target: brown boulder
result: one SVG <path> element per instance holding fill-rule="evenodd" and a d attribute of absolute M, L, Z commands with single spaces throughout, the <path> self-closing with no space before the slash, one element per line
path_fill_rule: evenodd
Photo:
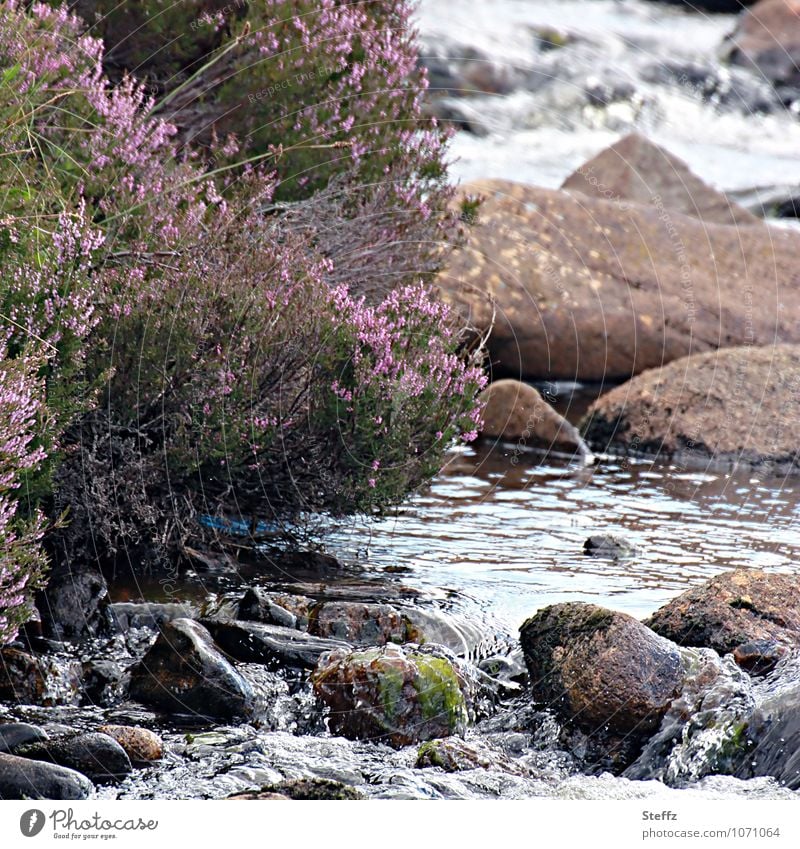
<path fill-rule="evenodd" d="M 601 199 L 633 202 L 646 205 L 661 205 L 666 209 L 713 223 L 744 226 L 763 222 L 722 193 L 710 187 L 694 174 L 681 159 L 643 136 L 634 132 L 624 137 L 578 168 L 562 185 L 562 189 Z"/>
<path fill-rule="evenodd" d="M 658 634 L 681 645 L 711 648 L 721 654 L 733 653 L 740 665 L 758 672 L 757 662 L 770 652 L 775 660 L 781 655 L 774 648 L 800 647 L 800 587 L 796 577 L 753 569 L 738 569 L 720 574 L 698 586 L 688 590 L 661 608 L 644 623 Z"/>
<path fill-rule="evenodd" d="M 654 206 L 592 198 L 573 192 L 546 190 L 502 180 L 489 180 L 465 186 L 466 195 L 484 195 L 476 223 L 468 228 L 466 245 L 454 252 L 438 282 L 443 295 L 482 333 L 490 331 L 488 350 L 496 371 L 517 376 L 587 380 L 621 379 L 692 353 L 747 344 L 800 342 L 800 289 L 797 263 L 800 235 L 762 225 L 743 227 L 708 223 L 670 210 L 658 203 Z"/>
<path fill-rule="evenodd" d="M 730 37 L 729 59 L 733 63 L 756 70 L 774 84 L 800 86 L 800 0 L 762 0 L 743 14 L 735 31 Z"/>
<path fill-rule="evenodd" d="M 530 445 L 550 449 L 558 446 L 572 448 L 588 459 L 591 453 L 576 428 L 553 409 L 533 386 L 511 379 L 504 379 L 492 383 L 480 394 L 480 400 L 484 405 L 482 414 L 483 424 L 481 432 L 484 437 L 516 442 L 521 448 Z"/>
<path fill-rule="evenodd" d="M 784 345 L 759 348 L 746 347 L 695 355 L 646 372 L 597 399 L 588 410 L 581 429 L 590 445 L 600 450 L 666 455 L 682 466 L 723 468 L 744 465 L 768 473 L 799 473 L 800 466 L 800 346 Z"/>
<path fill-rule="evenodd" d="M 535 701 L 551 707 L 567 721 L 590 734 L 613 733 L 640 742 L 657 728 L 663 715 L 679 692 L 684 680 L 679 648 L 629 615 L 582 603 L 567 603 L 546 607 L 521 626 L 521 642 Z"/>

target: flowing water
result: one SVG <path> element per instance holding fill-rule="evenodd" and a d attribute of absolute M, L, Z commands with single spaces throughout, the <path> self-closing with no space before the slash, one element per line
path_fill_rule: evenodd
<path fill-rule="evenodd" d="M 450 623 L 462 623 L 466 651 L 479 655 L 512 646 L 521 622 L 546 604 L 586 600 L 642 618 L 690 586 L 740 564 L 793 573 L 800 558 L 800 479 L 764 478 L 749 472 L 705 471 L 645 460 L 601 457 L 593 468 L 567 457 L 545 456 L 515 445 L 479 443 L 455 453 L 431 487 L 413 497 L 392 516 L 373 523 L 348 522 L 330 531 L 326 549 L 347 563 L 347 577 L 377 579 L 426 590 Z M 454 55 L 473 47 L 528 82 L 506 95 L 469 98 L 485 124 L 484 136 L 461 132 L 453 139 L 454 173 L 459 178 L 504 177 L 555 188 L 574 168 L 630 129 L 639 129 L 683 158 L 706 180 L 728 191 L 800 183 L 800 122 L 792 110 L 749 108 L 764 99 L 758 79 L 730 73 L 714 58 L 734 18 L 686 13 L 679 8 L 631 0 L 422 0 L 417 15 L 427 51 Z M 685 695 L 697 717 L 689 726 L 675 712 L 626 777 L 578 775 L 570 753 L 557 746 L 558 724 L 511 695 L 505 709 L 482 719 L 466 736 L 493 766 L 452 774 L 414 767 L 415 751 L 330 737 L 306 685 L 248 666 L 244 671 L 273 703 L 259 725 L 188 728 L 166 723 L 148 711 L 121 703 L 106 719 L 155 725 L 170 745 L 165 762 L 97 793 L 104 797 L 141 798 L 219 797 L 285 778 L 313 776 L 341 780 L 380 798 L 512 798 L 542 796 L 561 798 L 798 798 L 772 779 L 708 775 L 738 723 L 759 705 L 773 705 L 793 696 L 800 678 L 795 661 L 784 667 L 782 678 L 753 683 L 728 662 L 712 691 Z M 239 572 L 200 570 L 185 576 L 168 599 L 223 604 L 243 586 L 270 577 L 243 567 Z M 68 706 L 6 711 L 19 719 L 94 727 L 100 711 Z M 616 560 L 585 556 L 582 542 L 593 533 L 618 533 L 632 545 L 632 555 Z M 164 597 L 164 583 L 155 576 L 147 582 L 119 578 L 111 589 L 116 600 Z M 598 388 L 551 386 L 568 418 L 576 422 Z M 541 29 L 552 28 L 573 39 L 562 49 L 542 50 Z M 605 105 L 586 101 L 585 91 L 599 87 L 616 92 Z M 679 70 L 700 67 L 717 79 L 713 87 L 696 81 L 704 74 Z"/>

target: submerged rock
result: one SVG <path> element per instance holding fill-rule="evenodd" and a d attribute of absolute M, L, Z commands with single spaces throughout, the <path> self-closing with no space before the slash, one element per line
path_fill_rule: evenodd
<path fill-rule="evenodd" d="M 769 347 L 744 347 L 693 355 L 644 373 L 598 398 L 590 407 L 581 426 L 587 441 L 596 449 L 613 452 L 659 454 L 689 468 L 727 468 L 740 465 L 769 474 L 796 474 L 800 469 L 800 345 L 777 345 Z"/>
<path fill-rule="evenodd" d="M 519 447 L 542 447 L 548 449 L 567 448 L 577 452 L 587 459 L 592 459 L 591 452 L 576 428 L 552 408 L 534 387 L 516 380 L 504 379 L 492 383 L 480 394 L 479 399 L 484 405 L 482 415 L 483 423 L 481 433 L 484 437 L 516 442 Z"/>
<path fill-rule="evenodd" d="M 655 730 L 682 686 L 683 670 L 678 647 L 659 636 L 630 616 L 589 604 L 569 603 L 546 607 L 521 626 L 521 642 L 528 670 L 532 695 L 535 701 L 552 709 L 567 722 L 590 736 L 622 738 L 626 744 L 617 756 L 624 761 Z"/>
<path fill-rule="evenodd" d="M 388 645 L 382 648 L 353 651 L 340 650 L 323 657 L 312 676 L 314 690 L 318 698 L 330 708 L 329 724 L 332 732 L 351 739 L 368 739 L 381 740 L 399 747 L 438 737 L 445 737 L 463 730 L 468 720 L 467 702 L 464 691 L 466 683 L 455 663 L 442 651 Z"/>
<path fill-rule="evenodd" d="M 388 642 L 403 643 L 409 641 L 412 627 L 407 618 L 395 608 L 386 604 L 341 601 L 320 603 L 311 610 L 308 625 L 308 633 L 321 637 L 334 638 L 358 645 L 373 646 L 383 645 Z"/>
<path fill-rule="evenodd" d="M 632 556 L 635 552 L 635 547 L 618 535 L 610 534 L 598 534 L 588 538 L 584 543 L 583 548 L 585 554 L 603 558 L 619 559 Z"/>
<path fill-rule="evenodd" d="M 93 789 L 92 782 L 85 776 L 75 770 L 52 764 L 15 756 L 10 754 L 0 753 L 0 799 L 5 800 L 40 799 L 65 800 L 77 800 L 87 798 Z"/>
<path fill-rule="evenodd" d="M 266 786 L 257 791 L 236 794 L 226 798 L 230 800 L 310 800 L 362 800 L 367 797 L 355 788 L 337 781 L 317 778 L 289 780 Z"/>
<path fill-rule="evenodd" d="M 761 702 L 749 719 L 741 734 L 742 754 L 737 774 L 741 777 L 771 776 L 792 790 L 800 790 L 800 684 L 795 683 Z"/>
<path fill-rule="evenodd" d="M 141 661 L 133 668 L 129 692 L 131 697 L 146 704 L 153 705 L 169 711 L 228 719 L 248 717 L 255 706 L 253 689 L 214 645 L 210 633 L 198 623 L 187 619 L 178 619 L 165 624 L 159 637 Z"/>
<path fill-rule="evenodd" d="M 109 611 L 112 618 L 119 630 L 126 631 L 132 628 L 146 628 L 157 631 L 164 623 L 181 618 L 194 618 L 198 615 L 196 608 L 189 603 L 137 603 L 122 602 L 111 604 Z"/>
<path fill-rule="evenodd" d="M 97 730 L 101 733 L 107 735 L 116 741 L 122 748 L 130 759 L 131 763 L 135 765 L 143 765 L 162 758 L 164 751 L 164 745 L 162 739 L 154 732 L 141 727 L 116 725 L 104 725 Z"/>
<path fill-rule="evenodd" d="M 96 732 L 69 735 L 31 743 L 17 749 L 16 753 L 23 757 L 55 764 L 72 769 L 99 783 L 121 780 L 132 771 L 132 765 L 128 756 L 121 746 L 111 736 Z"/>
<path fill-rule="evenodd" d="M 800 588 L 794 576 L 765 572 L 758 569 L 739 569 L 723 573 L 683 593 L 658 610 L 645 623 L 658 634 L 680 645 L 712 648 L 720 654 L 732 653 L 743 668 L 773 666 L 789 647 L 800 647 Z"/>
<path fill-rule="evenodd" d="M 692 353 L 742 345 L 770 345 L 776 342 L 800 342 L 800 325 L 791 318 L 800 312 L 800 289 L 794 285 L 800 234 L 763 225 L 746 226 L 715 224 L 668 209 L 661 201 L 645 204 L 586 196 L 562 190 L 549 190 L 501 180 L 486 180 L 463 186 L 460 197 L 485 196 L 474 223 L 468 227 L 466 243 L 454 252 L 437 280 L 440 291 L 480 334 L 488 334 L 487 347 L 496 373 L 516 377 L 594 381 L 624 379 Z"/>
<path fill-rule="evenodd" d="M 499 757 L 494 753 L 469 744 L 457 738 L 449 738 L 426 741 L 419 747 L 415 764 L 416 768 L 438 767 L 446 772 L 458 772 L 476 769 L 500 769 L 506 772 L 518 772 L 510 761 Z"/>

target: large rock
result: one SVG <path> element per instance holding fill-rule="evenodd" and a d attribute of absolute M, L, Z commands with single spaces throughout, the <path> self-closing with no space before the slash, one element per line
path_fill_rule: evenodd
<path fill-rule="evenodd" d="M 720 654 L 732 653 L 741 648 L 761 644 L 768 646 L 775 643 L 785 647 L 800 647 L 800 586 L 795 576 L 766 572 L 756 569 L 738 569 L 723 573 L 683 593 L 661 608 L 645 622 L 655 632 L 680 645 L 712 648 Z M 737 659 L 752 656 L 752 649 L 740 653 Z"/>
<path fill-rule="evenodd" d="M 738 465 L 760 469 L 767 474 L 799 473 L 800 467 L 800 345 L 783 345 L 759 348 L 746 347 L 694 355 L 644 373 L 597 399 L 588 410 L 581 428 L 588 443 L 597 449 L 627 453 L 661 454 L 686 467 L 726 468 Z"/>
<path fill-rule="evenodd" d="M 521 640 L 534 700 L 553 709 L 568 722 L 590 734 L 610 732 L 640 742 L 657 729 L 661 719 L 680 690 L 683 680 L 683 670 L 678 646 L 657 635 L 631 616 L 592 605 L 575 602 L 546 607 L 521 626 Z"/>
<path fill-rule="evenodd" d="M 312 676 L 314 690 L 318 698 L 330 708 L 329 724 L 332 732 L 353 739 L 367 739 L 380 740 L 399 747 L 435 738 L 445 737 L 464 729 L 468 718 L 467 702 L 464 692 L 466 683 L 459 669 L 444 653 L 388 645 L 382 648 L 353 651 L 336 651 L 323 658 Z"/>
<path fill-rule="evenodd" d="M 87 777 L 74 770 L 56 765 L 0 753 L 0 800 L 44 799 L 61 800 L 77 800 L 87 798 L 92 791 L 93 785 Z"/>
<path fill-rule="evenodd" d="M 591 458 L 591 453 L 576 428 L 552 408 L 533 386 L 511 379 L 504 379 L 492 383 L 480 394 L 480 401 L 484 404 L 482 414 L 483 424 L 481 433 L 484 437 L 516 442 L 520 447 L 567 448 L 577 452 L 587 459 Z"/>
<path fill-rule="evenodd" d="M 227 719 L 247 717 L 254 709 L 255 701 L 252 688 L 215 646 L 208 631 L 198 623 L 187 619 L 177 619 L 165 624 L 160 635 L 140 663 L 135 666 L 131 674 L 130 696 L 138 701 L 174 712 L 196 714 Z"/>
<path fill-rule="evenodd" d="M 546 190 L 498 179 L 466 185 L 463 194 L 485 196 L 474 223 L 468 229 L 466 245 L 454 252 L 438 281 L 441 292 L 482 334 L 490 331 L 487 347 L 496 371 L 517 377 L 590 380 L 623 379 L 691 353 L 748 344 L 761 345 L 800 341 L 800 287 L 796 286 L 799 234 L 762 225 L 745 227 L 713 224 L 655 205 L 592 198 L 575 192 Z"/>
<path fill-rule="evenodd" d="M 711 223 L 743 226 L 763 223 L 757 217 L 740 206 L 723 193 L 712 188 L 695 175 L 681 159 L 638 133 L 630 133 L 581 166 L 565 180 L 561 188 L 601 199 L 632 202 L 647 205 L 660 205 L 672 212 L 678 212 Z"/>
<path fill-rule="evenodd" d="M 730 38 L 729 58 L 731 62 L 757 71 L 775 85 L 800 86 L 800 0 L 761 0 L 742 16 L 736 29 Z"/>

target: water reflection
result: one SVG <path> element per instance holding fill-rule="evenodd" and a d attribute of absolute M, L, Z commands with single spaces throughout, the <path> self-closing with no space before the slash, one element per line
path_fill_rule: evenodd
<path fill-rule="evenodd" d="M 602 457 L 596 467 L 586 468 L 568 458 L 518 450 L 515 445 L 482 443 L 454 455 L 432 486 L 405 505 L 396 515 L 371 526 L 353 524 L 336 532 L 329 547 L 338 555 L 364 558 L 365 541 L 369 563 L 376 567 L 405 566 L 422 586 L 455 587 L 505 622 L 512 630 L 542 605 L 570 600 L 591 601 L 644 617 L 686 587 L 731 567 L 748 565 L 790 571 L 800 552 L 800 535 L 797 531 L 799 481 L 788 479 L 762 479 L 750 472 L 730 473 L 694 471 L 649 460 Z M 617 561 L 584 556 L 582 542 L 593 533 L 620 533 L 636 548 L 634 557 Z"/>

